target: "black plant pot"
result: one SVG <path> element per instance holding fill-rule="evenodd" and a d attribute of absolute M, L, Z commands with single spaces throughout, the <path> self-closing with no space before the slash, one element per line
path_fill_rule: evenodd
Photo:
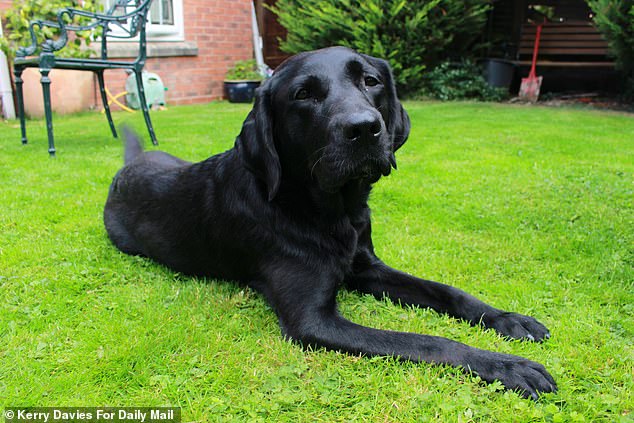
<path fill-rule="evenodd" d="M 500 59 L 491 58 L 483 60 L 484 76 L 489 85 L 493 87 L 509 89 L 515 75 L 516 67 L 511 61 Z"/>
<path fill-rule="evenodd" d="M 231 103 L 248 103 L 252 102 L 255 94 L 255 89 L 260 86 L 261 81 L 224 81 L 224 87 L 225 95 Z"/>

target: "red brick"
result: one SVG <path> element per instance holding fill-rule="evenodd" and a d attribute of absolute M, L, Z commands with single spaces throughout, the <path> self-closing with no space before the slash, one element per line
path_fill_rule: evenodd
<path fill-rule="evenodd" d="M 251 0 L 184 0 L 185 40 L 191 42 L 196 42 L 198 49 L 198 57 L 171 57 L 149 58 L 144 70 L 157 73 L 168 88 L 166 95 L 168 104 L 182 104 L 206 102 L 223 97 L 223 81 L 226 71 L 235 61 L 253 58 L 251 26 Z M 123 91 L 127 76 L 126 72 L 113 70 L 105 73 L 107 88 L 114 95 Z M 13 0 L 0 0 L 0 11 L 10 6 Z M 101 107 L 100 101 L 96 106 Z"/>

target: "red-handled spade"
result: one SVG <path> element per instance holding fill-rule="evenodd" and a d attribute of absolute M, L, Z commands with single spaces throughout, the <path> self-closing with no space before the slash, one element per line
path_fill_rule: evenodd
<path fill-rule="evenodd" d="M 522 78 L 519 94 L 520 99 L 532 102 L 536 102 L 538 99 L 543 76 L 536 76 L 536 64 L 542 27 L 543 23 L 537 25 L 536 34 L 531 67 L 529 74 L 527 78 Z"/>

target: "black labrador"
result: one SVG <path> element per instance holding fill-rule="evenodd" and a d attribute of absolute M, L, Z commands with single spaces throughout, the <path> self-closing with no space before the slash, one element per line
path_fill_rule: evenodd
<path fill-rule="evenodd" d="M 254 107 L 247 117 L 233 148 L 199 163 L 191 163 L 159 151 L 143 152 L 137 137 L 128 130 L 124 166 L 113 179 L 104 213 L 105 226 L 112 242 L 124 253 L 146 256 L 182 273 L 239 281 L 262 293 L 277 314 L 283 335 L 304 344 L 366 355 L 394 356 L 408 360 L 450 364 L 478 374 L 485 382 L 497 380 L 528 397 L 556 390 L 556 383 L 542 365 L 520 357 L 482 350 L 439 337 L 373 329 L 355 324 L 338 314 L 335 295 L 341 286 L 404 304 L 426 307 L 492 329 L 510 338 L 541 341 L 549 337 L 549 331 L 534 318 L 498 310 L 456 288 L 410 276 L 385 265 L 373 251 L 368 197 L 373 183 L 396 167 L 395 153 L 407 140 L 411 123 L 397 97 L 390 67 L 386 61 L 360 54 L 346 48 L 335 47 L 296 55 L 284 62 L 257 92 Z"/>

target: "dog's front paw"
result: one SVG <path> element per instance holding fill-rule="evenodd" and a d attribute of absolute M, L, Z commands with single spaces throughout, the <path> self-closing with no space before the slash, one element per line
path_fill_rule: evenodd
<path fill-rule="evenodd" d="M 550 333 L 545 326 L 532 317 L 510 312 L 500 312 L 496 314 L 484 315 L 482 319 L 482 323 L 485 327 L 494 329 L 502 335 L 515 339 L 535 341 L 540 342 L 550 338 Z"/>
<path fill-rule="evenodd" d="M 548 393 L 557 391 L 556 383 L 553 378 L 544 367 L 540 364 L 521 357 L 511 355 L 496 353 L 492 353 L 491 362 L 482 364 L 481 369 L 473 369 L 483 380 L 490 382 L 498 380 L 508 389 L 516 391 L 526 398 L 530 398 L 537 400 L 541 393 Z"/>

